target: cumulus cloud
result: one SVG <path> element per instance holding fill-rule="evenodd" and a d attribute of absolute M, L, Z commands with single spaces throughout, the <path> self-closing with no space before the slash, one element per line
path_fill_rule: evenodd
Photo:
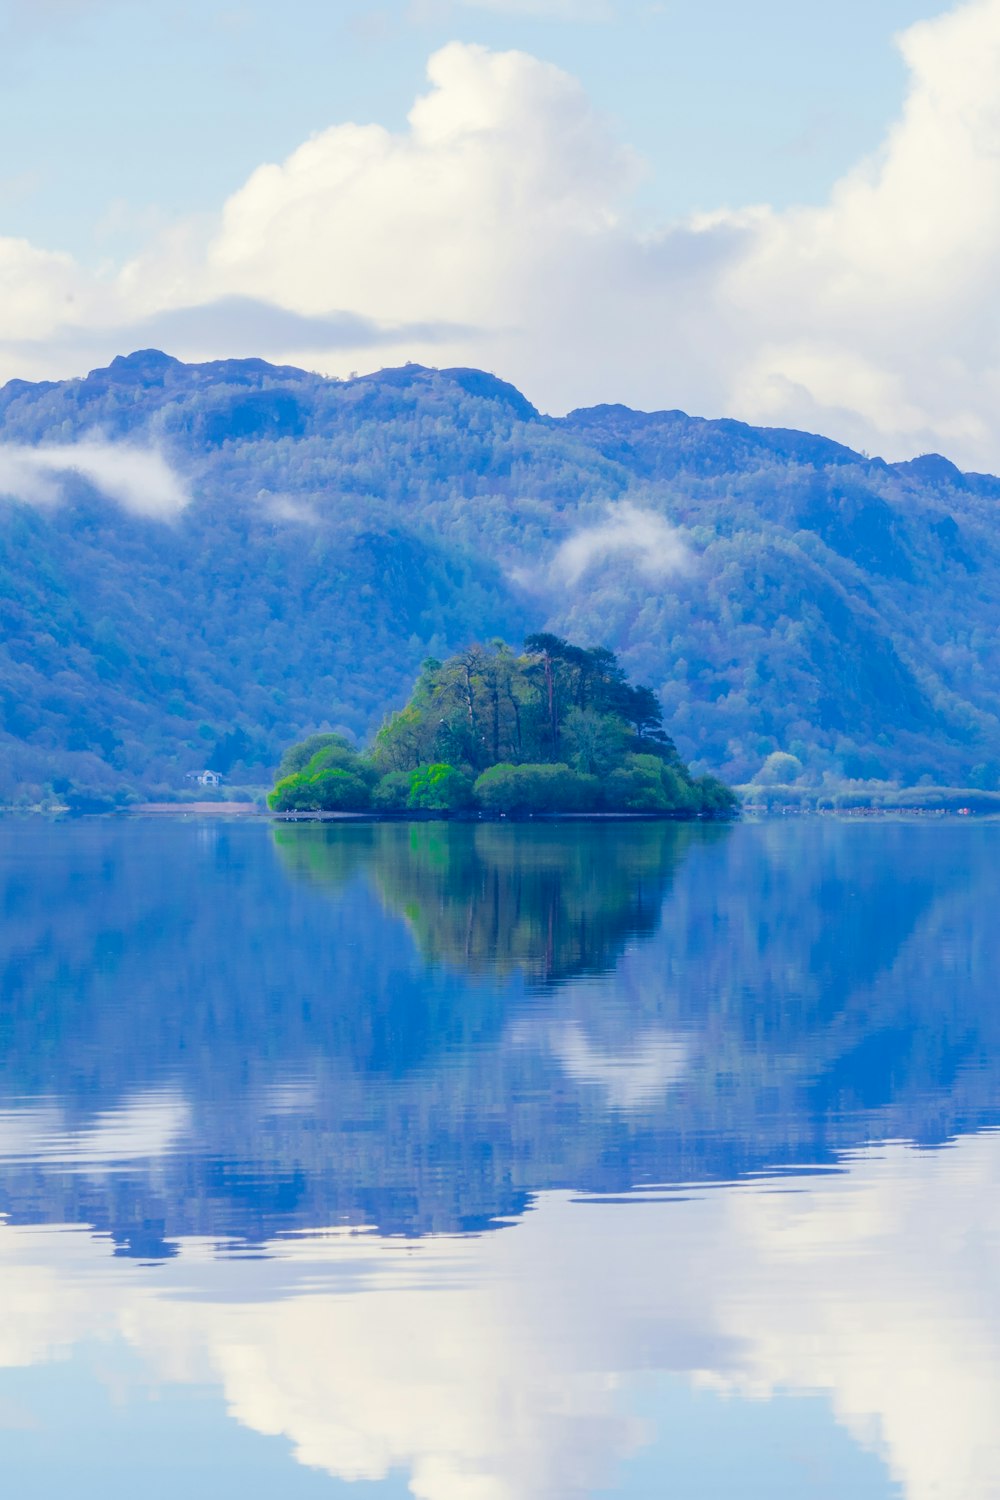
<path fill-rule="evenodd" d="M 568 76 L 525 55 L 451 45 L 430 60 L 431 91 L 416 103 L 402 135 L 371 127 L 339 126 L 308 143 L 280 166 L 261 168 L 227 205 L 206 261 L 216 283 L 318 312 L 336 300 L 370 317 L 412 322 L 435 318 L 491 331 L 490 343 L 473 340 L 460 351 L 504 371 L 550 408 L 612 397 L 647 406 L 674 405 L 775 423 L 809 425 L 896 457 L 939 446 L 969 465 L 1000 462 L 993 418 L 1000 396 L 1000 295 L 994 269 L 1000 245 L 1000 0 L 972 0 L 899 39 L 911 80 L 905 109 L 878 153 L 846 176 L 820 209 L 720 211 L 649 235 L 626 220 L 637 164 Z"/>
<path fill-rule="evenodd" d="M 1000 466 L 1000 281 L 1000 0 L 968 0 L 898 38 L 910 80 L 905 106 L 879 149 L 836 184 L 824 205 L 779 212 L 752 204 L 653 229 L 630 217 L 641 165 L 568 74 L 527 54 L 452 43 L 429 59 L 429 87 L 398 132 L 370 124 L 338 123 L 304 143 L 285 160 L 260 166 L 211 222 L 180 223 L 112 278 L 87 277 L 69 261 L 12 240 L 0 241 L 0 303 L 5 325 L 0 357 L 8 374 L 48 373 L 70 330 L 82 339 L 137 325 L 160 329 L 175 354 L 224 355 L 260 339 L 274 357 L 297 359 L 343 375 L 375 347 L 382 362 L 476 363 L 504 374 L 549 411 L 609 399 L 816 429 L 895 458 L 937 447 L 967 467 Z"/>
<path fill-rule="evenodd" d="M 520 52 L 494 53 L 482 47 L 450 44 L 431 57 L 428 69 L 432 89 L 410 111 L 408 131 L 396 135 L 377 126 L 339 125 L 311 139 L 282 164 L 260 167 L 224 207 L 220 230 L 208 247 L 205 271 L 217 294 L 241 293 L 283 303 L 308 316 L 327 311 L 331 302 L 384 324 L 432 320 L 499 328 L 522 321 L 524 282 L 548 256 L 561 256 L 570 238 L 598 235 L 614 220 L 610 204 L 634 174 L 631 154 L 617 144 L 591 108 L 580 85 L 560 70 Z"/>
<path fill-rule="evenodd" d="M 4 341 L 50 337 L 55 324 L 65 321 L 86 323 L 99 299 L 94 284 L 68 255 L 38 250 L 25 240 L 0 237 L 0 301 Z"/>
<path fill-rule="evenodd" d="M 164 520 L 177 516 L 191 499 L 183 482 L 160 453 L 154 450 L 93 441 L 59 446 L 0 445 L 0 495 L 36 505 L 54 505 L 62 498 L 66 478 L 75 475 L 83 478 L 131 514 Z"/>
<path fill-rule="evenodd" d="M 627 560 L 651 583 L 660 582 L 687 571 L 693 563 L 693 556 L 681 532 L 658 514 L 644 510 L 630 501 L 607 504 L 605 521 L 577 531 L 559 546 L 546 569 L 546 582 L 573 587 L 592 569 L 610 559 Z"/>
<path fill-rule="evenodd" d="M 1000 240 L 1000 9 L 998 0 L 975 0 L 910 29 L 898 40 L 912 80 L 906 105 L 879 153 L 843 178 L 824 207 L 765 217 L 745 255 L 722 280 L 720 289 L 733 312 L 745 320 L 749 347 L 732 385 L 734 402 L 754 417 L 782 420 L 795 416 L 852 415 L 859 430 L 915 446 L 932 441 L 973 459 L 1000 456 L 993 436 L 1000 385 L 1000 287 L 995 272 Z"/>

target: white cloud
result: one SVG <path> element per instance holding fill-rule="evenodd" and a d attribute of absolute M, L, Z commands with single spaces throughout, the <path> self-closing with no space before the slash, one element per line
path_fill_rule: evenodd
<path fill-rule="evenodd" d="M 258 502 L 265 513 L 276 521 L 313 526 L 319 523 L 320 516 L 314 505 L 297 497 L 285 494 L 273 494 L 267 491 L 260 491 L 257 496 Z"/>
<path fill-rule="evenodd" d="M 35 249 L 25 240 L 0 237 L 0 306 L 3 322 L 3 337 L 5 341 L 43 338 L 51 333 L 54 325 L 64 321 L 86 320 L 96 299 L 96 288 L 69 256 Z"/>
<path fill-rule="evenodd" d="M 933 442 L 973 460 L 1000 460 L 993 415 L 1000 395 L 1000 283 L 995 272 L 1000 245 L 1000 9 L 999 0 L 974 0 L 905 32 L 899 42 L 912 79 L 906 106 L 879 153 L 840 181 L 825 207 L 766 217 L 745 256 L 720 281 L 720 293 L 746 327 L 748 353 L 732 384 L 734 402 L 753 417 L 782 419 L 825 415 L 845 426 L 838 409 L 876 442 L 885 434 L 896 448 Z"/>
<path fill-rule="evenodd" d="M 179 224 L 114 278 L 87 278 L 66 259 L 0 240 L 0 306 L 5 318 L 4 366 L 9 374 L 39 373 L 89 337 L 105 357 L 111 329 L 123 347 L 130 328 L 162 327 L 175 353 L 230 353 L 233 308 L 253 306 L 277 356 L 344 373 L 369 358 L 375 342 L 382 362 L 476 363 L 512 379 L 546 410 L 608 400 L 814 428 L 896 458 L 938 447 L 966 466 L 1000 466 L 1000 277 L 1000 0 L 971 0 L 910 29 L 898 41 L 911 76 L 905 107 L 878 152 L 838 182 L 825 205 L 778 213 L 763 207 L 723 210 L 651 233 L 628 218 L 640 166 L 569 75 L 528 55 L 453 43 L 429 59 L 430 86 L 398 133 L 377 125 L 337 124 L 303 144 L 283 162 L 260 166 L 222 208 L 216 222 Z"/>
<path fill-rule="evenodd" d="M 415 105 L 406 135 L 342 126 L 310 142 L 281 167 L 262 168 L 228 204 L 208 260 L 219 286 L 288 302 L 307 314 L 335 305 L 392 321 L 449 320 L 490 331 L 455 352 L 503 371 L 549 408 L 608 398 L 655 406 L 674 405 L 777 423 L 812 425 L 898 457 L 934 445 L 969 463 L 1000 463 L 993 416 L 1000 398 L 1000 290 L 995 273 L 1000 241 L 1000 0 L 974 1 L 905 33 L 900 42 L 912 79 L 905 109 L 879 154 L 847 175 L 820 209 L 720 213 L 646 237 L 623 221 L 637 167 L 570 78 L 526 56 L 452 45 L 430 61 L 431 92 Z"/>
<path fill-rule="evenodd" d="M 123 336 L 142 347 L 183 346 L 209 359 L 222 347 L 232 357 L 261 357 L 273 351 L 294 347 L 301 350 L 357 350 L 396 345 L 410 339 L 425 347 L 467 336 L 469 330 L 450 324 L 417 323 L 400 326 L 382 326 L 375 320 L 337 311 L 305 316 L 273 303 L 247 297 L 227 295 L 194 306 L 169 308 L 121 329 L 109 328 L 103 332 L 119 353 Z"/>
<path fill-rule="evenodd" d="M 614 221 L 612 202 L 634 174 L 634 163 L 591 110 L 579 84 L 560 70 L 522 53 L 493 53 L 482 47 L 451 44 L 432 56 L 428 70 L 432 88 L 410 111 L 408 132 L 397 136 L 377 126 L 338 125 L 306 143 L 281 166 L 262 166 L 224 207 L 220 231 L 207 249 L 207 275 L 218 293 L 264 296 L 311 315 L 335 304 L 383 323 L 412 322 L 412 309 L 435 307 L 434 320 L 500 329 L 522 321 L 524 281 L 548 255 L 563 253 L 568 240 L 603 234 Z"/>
<path fill-rule="evenodd" d="M 0 445 L 0 495 L 37 505 L 51 505 L 60 501 L 66 476 L 79 475 L 131 514 L 164 520 L 177 516 L 191 499 L 183 482 L 159 451 L 97 441 L 59 446 Z"/>
<path fill-rule="evenodd" d="M 686 572 L 693 564 L 693 557 L 681 533 L 659 515 L 642 509 L 631 502 L 619 502 L 606 506 L 606 520 L 576 532 L 558 547 L 546 570 L 547 582 L 565 586 L 575 586 L 591 570 L 610 559 L 629 561 L 649 582 L 659 582 Z"/>

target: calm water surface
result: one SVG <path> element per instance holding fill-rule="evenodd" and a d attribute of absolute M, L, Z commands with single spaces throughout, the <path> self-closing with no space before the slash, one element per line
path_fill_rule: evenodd
<path fill-rule="evenodd" d="M 0 1457 L 5 1492 L 20 1497 L 327 1497 L 331 1500 L 551 1500 L 555 1497 L 678 1497 L 682 1500 L 987 1500 L 1000 1494 L 1000 971 L 999 824 L 812 822 L 733 827 L 271 826 L 136 823 L 0 824 Z"/>

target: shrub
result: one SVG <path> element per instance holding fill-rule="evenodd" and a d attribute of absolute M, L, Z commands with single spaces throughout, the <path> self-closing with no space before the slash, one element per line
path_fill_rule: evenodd
<path fill-rule="evenodd" d="M 721 818 L 734 817 L 740 805 L 739 798 L 732 789 L 710 774 L 697 779 L 694 785 L 700 801 L 699 811 L 705 816 Z"/>
<path fill-rule="evenodd" d="M 408 800 L 406 805 L 411 809 L 455 811 L 470 807 L 473 803 L 472 786 L 471 780 L 466 773 L 447 763 L 435 763 L 418 769 L 412 773 Z"/>
<path fill-rule="evenodd" d="M 267 799 L 273 811 L 362 811 L 369 807 L 371 796 L 369 788 L 359 777 L 341 769 L 328 769 L 314 774 L 300 773 L 281 780 Z"/>
<path fill-rule="evenodd" d="M 500 763 L 483 772 L 475 783 L 474 791 L 477 801 L 488 810 L 514 815 L 531 813 L 585 811 L 600 805 L 600 784 L 597 778 L 573 771 L 565 764 L 515 765 Z"/>
<path fill-rule="evenodd" d="M 606 803 L 610 809 L 627 811 L 691 812 L 697 810 L 699 799 L 693 786 L 674 765 L 653 754 L 633 754 L 626 757 L 624 765 L 609 776 L 606 785 Z"/>
<path fill-rule="evenodd" d="M 370 787 L 378 781 L 378 772 L 371 762 L 361 757 L 353 750 L 336 747 L 329 747 L 316 753 L 310 760 L 304 769 L 303 774 L 314 778 L 322 772 L 333 770 L 344 772 L 358 779 Z"/>
<path fill-rule="evenodd" d="M 378 811 L 401 811 L 407 807 L 411 782 L 411 773 L 404 771 L 392 771 L 380 779 L 372 793 L 372 806 Z"/>

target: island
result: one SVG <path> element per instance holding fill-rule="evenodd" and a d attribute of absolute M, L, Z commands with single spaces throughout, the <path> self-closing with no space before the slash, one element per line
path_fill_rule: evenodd
<path fill-rule="evenodd" d="M 604 647 L 581 647 L 551 633 L 527 635 L 521 652 L 499 639 L 470 647 L 446 660 L 426 659 L 407 705 L 387 718 L 368 751 L 357 750 L 344 735 L 314 734 L 285 752 L 268 805 L 277 814 L 354 813 L 525 817 L 551 815 L 626 814 L 680 818 L 730 818 L 739 806 L 735 793 L 712 775 L 693 776 L 664 728 L 662 708 L 651 687 L 631 685 L 614 652 Z"/>

